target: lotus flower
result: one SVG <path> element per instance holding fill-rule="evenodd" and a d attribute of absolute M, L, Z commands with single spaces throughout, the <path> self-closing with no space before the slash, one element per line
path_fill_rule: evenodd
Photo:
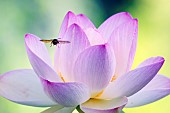
<path fill-rule="evenodd" d="M 47 49 L 44 44 L 38 37 L 32 34 L 25 34 L 25 44 L 29 59 L 33 69 L 21 69 L 12 71 L 5 73 L 0 76 L 0 95 L 14 102 L 26 105 L 44 107 L 52 107 L 43 112 L 46 113 L 71 113 L 79 105 L 79 109 L 77 110 L 87 113 L 116 113 L 122 110 L 123 107 L 135 107 L 151 103 L 164 97 L 170 94 L 170 79 L 162 75 L 157 74 L 164 62 L 164 58 L 159 56 L 150 58 L 141 63 L 137 68 L 131 70 L 131 68 L 134 58 L 136 48 L 138 27 L 138 20 L 133 18 L 129 13 L 124 12 L 113 15 L 108 19 L 97 29 L 89 19 L 83 14 L 76 15 L 72 12 L 68 12 L 65 17 L 60 30 L 59 37 L 64 40 L 72 42 L 68 44 L 62 44 L 56 48 L 54 63 L 54 67 L 48 53 Z"/>

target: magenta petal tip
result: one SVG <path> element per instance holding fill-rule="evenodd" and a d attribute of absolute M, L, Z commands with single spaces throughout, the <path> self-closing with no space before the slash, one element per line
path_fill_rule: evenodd
<path fill-rule="evenodd" d="M 123 14 L 131 18 L 133 18 L 131 14 L 128 12 L 121 12 L 116 14 Z"/>
<path fill-rule="evenodd" d="M 26 38 L 30 35 L 32 34 L 27 33 L 27 35 L 26 33 L 24 37 Z"/>

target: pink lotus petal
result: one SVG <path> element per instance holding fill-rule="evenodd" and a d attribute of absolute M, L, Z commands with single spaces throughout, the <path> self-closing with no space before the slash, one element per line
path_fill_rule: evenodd
<path fill-rule="evenodd" d="M 59 74 L 60 72 L 64 78 L 65 81 L 73 81 L 72 70 L 73 72 L 73 65 L 79 54 L 89 46 L 90 46 L 90 44 L 86 35 L 82 29 L 76 24 L 72 24 L 74 25 L 71 25 L 66 33 L 65 37 L 62 39 L 65 40 L 70 41 L 70 43 L 61 45 L 60 47 L 56 49 L 55 60 L 55 67 Z"/>
<path fill-rule="evenodd" d="M 87 34 L 88 39 L 90 42 L 91 46 L 94 45 L 98 45 L 106 43 L 106 41 L 97 30 L 92 28 L 89 28 L 85 30 L 86 36 Z"/>
<path fill-rule="evenodd" d="M 33 53 L 47 64 L 50 66 L 52 66 L 52 63 L 47 49 L 43 42 L 40 41 L 40 38 L 32 34 L 26 34 L 25 37 L 25 42 L 26 48 L 30 49 Z"/>
<path fill-rule="evenodd" d="M 119 97 L 123 96 L 127 96 L 128 97 L 134 94 L 140 90 L 150 82 L 157 73 L 162 66 L 164 62 L 164 59 L 161 57 L 154 57 L 149 60 L 153 61 L 155 62 L 149 62 L 143 67 L 137 68 L 127 73 L 122 76 L 118 77 L 116 80 L 109 84 L 107 88 L 104 90 L 103 94 L 99 97 L 98 98 L 106 99 L 110 98 L 110 99 Z M 157 60 L 157 61 L 155 60 L 156 58 Z"/>
<path fill-rule="evenodd" d="M 84 103 L 80 106 L 82 110 L 86 113 L 117 113 L 122 110 L 122 108 L 126 105 L 127 101 L 127 98 L 125 97 L 121 98 L 117 98 L 110 100 L 105 100 L 95 99 L 91 99 L 88 101 Z"/>
<path fill-rule="evenodd" d="M 76 23 L 77 19 L 75 14 L 73 12 L 69 11 L 64 18 L 64 19 L 61 26 L 59 34 L 59 36 L 61 39 L 64 35 L 67 29 L 71 24 Z"/>
<path fill-rule="evenodd" d="M 73 12 L 69 11 L 66 15 L 61 26 L 60 32 L 59 33 L 59 37 L 62 38 L 63 37 L 67 30 L 70 26 L 71 25 L 75 23 L 76 24 L 77 24 L 83 29 L 91 28 L 95 28 L 95 27 L 91 21 L 83 14 L 81 14 L 75 15 Z"/>
<path fill-rule="evenodd" d="M 127 103 L 126 107 L 135 107 L 140 106 L 151 103 L 160 99 L 170 94 L 170 79 L 162 75 L 156 75 L 151 82 L 147 84 L 144 88 L 135 94 L 129 97 L 128 98 L 128 105 Z"/>
<path fill-rule="evenodd" d="M 118 13 L 112 16 L 105 21 L 98 29 L 100 33 L 101 33 L 103 37 L 108 39 L 108 37 L 109 39 L 111 35 L 114 30 L 120 25 L 132 19 L 131 15 L 129 13 L 125 12 L 120 12 L 122 13 Z"/>
<path fill-rule="evenodd" d="M 93 97 L 101 91 L 107 86 L 111 79 L 114 73 L 115 65 L 115 63 L 114 54 L 110 46 L 106 44 L 107 45 L 98 45 L 90 47 L 81 53 L 77 59 L 76 64 L 75 62 L 74 73 L 75 81 L 83 82 L 83 83 L 87 84 L 91 91 L 91 96 Z"/>
<path fill-rule="evenodd" d="M 56 47 L 54 57 L 54 68 L 57 73 L 60 73 L 61 68 L 60 70 L 61 67 L 60 64 L 61 66 L 60 61 L 61 63 L 60 55 L 61 47 Z"/>
<path fill-rule="evenodd" d="M 49 80 L 54 81 L 61 81 L 61 79 L 56 73 L 53 69 L 51 65 L 51 62 L 48 54 L 47 49 L 44 44 L 40 40 L 40 38 L 39 38 L 34 35 L 30 34 L 26 34 L 25 37 L 25 42 L 26 48 L 30 62 L 33 68 L 37 75 Z"/>
<path fill-rule="evenodd" d="M 83 29 L 94 28 L 95 29 L 96 28 L 92 22 L 91 23 L 90 19 L 83 14 L 78 14 L 77 17 L 77 24 L 80 25 L 81 28 Z"/>
<path fill-rule="evenodd" d="M 143 62 L 140 64 L 139 64 L 137 68 L 143 67 L 149 64 L 156 63 L 158 61 L 165 60 L 163 58 L 158 56 L 159 57 L 151 57 L 147 59 Z"/>
<path fill-rule="evenodd" d="M 59 83 L 61 82 L 56 83 L 58 82 L 51 82 L 47 80 L 43 79 L 42 80 L 45 90 L 53 100 L 66 107 L 71 107 L 76 106 L 86 101 L 90 98 L 90 95 L 89 90 L 87 86 L 81 83 L 75 82 Z"/>
<path fill-rule="evenodd" d="M 40 113 L 72 113 L 74 111 L 75 107 L 64 107 L 58 106 L 54 106 Z"/>
<path fill-rule="evenodd" d="M 53 101 L 46 95 L 44 91 L 41 83 L 39 79 L 33 70 L 29 69 L 19 69 L 21 70 L 16 70 L 8 72 L 0 76 L 0 95 L 14 102 L 21 104 L 33 106 L 47 106 L 58 105 L 57 103 Z"/>
<path fill-rule="evenodd" d="M 138 23 L 136 19 L 132 19 L 127 22 L 123 24 L 116 28 L 111 35 L 110 39 L 108 41 L 109 44 L 112 45 L 113 48 L 115 53 L 116 61 L 116 69 L 115 76 L 120 76 L 124 74 L 128 71 L 129 71 L 132 65 L 134 57 L 136 50 L 137 34 L 138 27 Z"/>

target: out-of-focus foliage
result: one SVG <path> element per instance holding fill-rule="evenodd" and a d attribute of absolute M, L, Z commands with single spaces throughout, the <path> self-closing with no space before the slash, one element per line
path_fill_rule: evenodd
<path fill-rule="evenodd" d="M 32 33 L 40 37 L 45 39 L 57 36 L 62 20 L 65 14 L 70 10 L 76 13 L 84 13 L 98 26 L 107 18 L 113 14 L 122 11 L 127 11 L 131 13 L 134 17 L 138 18 L 139 22 L 139 35 L 137 52 L 134 63 L 133 68 L 134 68 L 141 62 L 145 59 L 151 56 L 157 56 L 159 55 L 165 57 L 165 64 L 159 73 L 166 75 L 170 77 L 170 46 L 169 48 L 170 40 L 170 0 L 156 0 L 152 1 L 146 0 L 96 0 L 92 1 L 88 0 L 63 0 L 61 1 L 57 0 L 53 0 L 47 1 L 43 0 L 0 0 L 0 57 L 1 61 L 0 66 L 0 72 L 1 74 L 8 71 L 20 68 L 31 68 L 26 53 L 24 43 L 24 37 L 23 39 L 25 33 Z M 166 113 L 170 111 L 170 96 L 169 96 L 155 103 L 140 107 L 127 109 L 124 109 L 125 113 Z M 47 108 L 40 108 L 25 106 L 13 103 L 7 100 L 0 97 L 0 113 L 37 113 Z M 55 48 L 49 48 L 51 54 L 52 56 Z"/>

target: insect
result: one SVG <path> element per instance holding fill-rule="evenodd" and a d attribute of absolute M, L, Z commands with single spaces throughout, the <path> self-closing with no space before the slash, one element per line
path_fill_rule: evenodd
<path fill-rule="evenodd" d="M 41 39 L 43 40 L 39 40 L 45 43 L 51 43 L 51 44 L 50 48 L 52 45 L 63 44 L 70 43 L 70 41 L 66 41 L 55 39 L 45 40 Z"/>

